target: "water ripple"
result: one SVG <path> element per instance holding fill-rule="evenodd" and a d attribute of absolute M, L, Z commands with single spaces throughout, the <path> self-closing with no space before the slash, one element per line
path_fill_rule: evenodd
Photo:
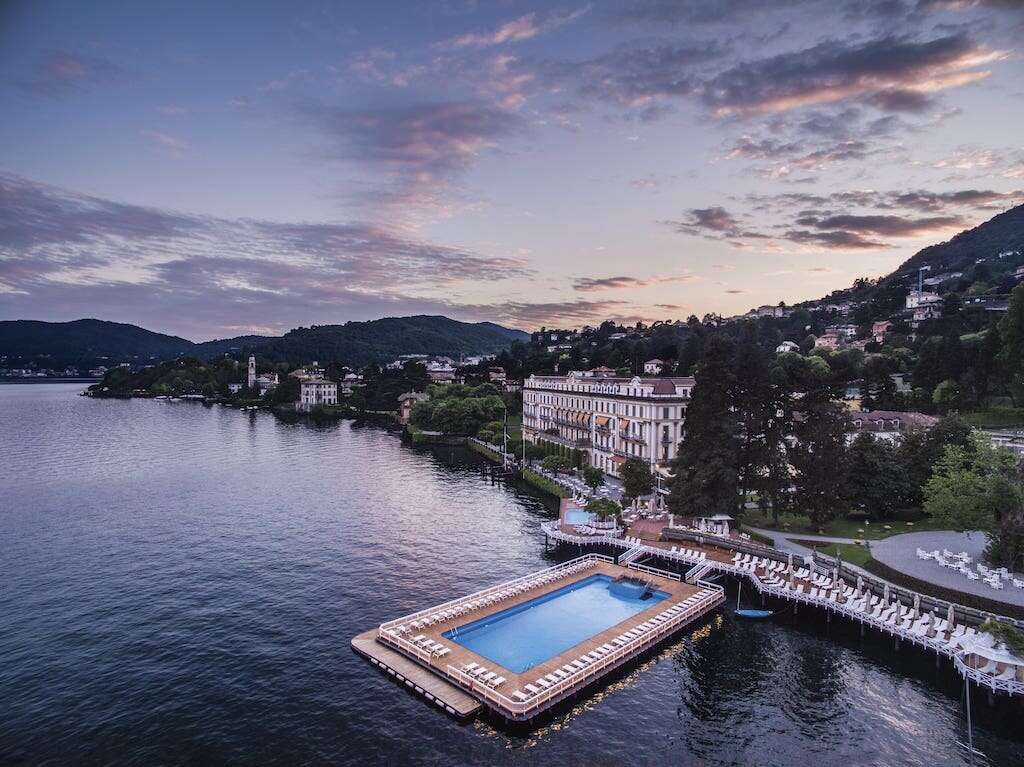
<path fill-rule="evenodd" d="M 461 727 L 383 677 L 350 651 L 350 637 L 382 620 L 549 564 L 536 528 L 552 509 L 528 490 L 488 482 L 475 457 L 455 449 L 409 449 L 387 432 L 346 423 L 322 427 L 193 403 L 97 401 L 76 397 L 74 386 L 0 386 L 0 464 L 4 471 L 0 566 L 0 764 L 194 764 L 199 763 L 332 764 L 683 765 L 964 765 L 952 741 L 959 731 L 958 684 L 948 667 L 937 671 L 931 658 L 824 622 L 736 623 L 725 613 L 683 635 L 678 642 L 530 732 L 506 732 L 483 721 Z M 1021 764 L 1024 753 L 1012 708 L 979 711 L 976 739 L 993 764 Z"/>

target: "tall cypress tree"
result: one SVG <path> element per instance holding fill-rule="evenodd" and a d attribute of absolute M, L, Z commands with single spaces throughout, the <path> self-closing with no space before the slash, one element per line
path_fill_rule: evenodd
<path fill-rule="evenodd" d="M 845 473 L 847 469 L 847 434 L 851 428 L 846 409 L 831 399 L 830 391 L 823 387 L 807 393 L 798 403 L 799 412 L 794 420 L 795 446 L 788 452 L 794 472 L 793 483 L 794 487 L 793 504 L 801 512 L 807 514 L 816 525 L 823 526 L 844 510 Z"/>
<path fill-rule="evenodd" d="M 672 464 L 672 477 L 668 505 L 672 513 L 699 516 L 735 513 L 739 495 L 739 482 L 737 470 L 737 428 L 735 412 L 732 407 L 735 385 L 733 368 L 734 346 L 728 337 L 717 333 L 706 341 L 696 373 L 696 382 L 686 415 L 684 439 Z"/>
<path fill-rule="evenodd" d="M 747 322 L 741 332 L 735 359 L 734 402 L 738 428 L 737 437 L 738 442 L 737 469 L 741 491 L 755 491 L 762 511 L 766 512 L 770 506 L 777 515 L 786 498 L 786 491 L 790 485 L 785 439 L 788 433 L 790 411 L 786 389 L 772 380 L 768 356 L 761 341 L 758 325 Z M 742 516 L 745 497 L 741 494 L 737 511 Z"/>

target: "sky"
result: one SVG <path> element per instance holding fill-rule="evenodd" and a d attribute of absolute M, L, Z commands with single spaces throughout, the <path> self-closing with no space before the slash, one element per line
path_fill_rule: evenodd
<path fill-rule="evenodd" d="M 552 2 L 453 0 L 402 2 L 65 2 L 5 0 L 0 12 L 0 319 L 108 319 L 201 340 L 253 332 L 277 334 L 294 327 L 425 313 L 529 329 L 737 314 L 761 304 L 809 300 L 891 270 L 916 251 L 1024 201 L 1024 0 L 643 0 Z"/>

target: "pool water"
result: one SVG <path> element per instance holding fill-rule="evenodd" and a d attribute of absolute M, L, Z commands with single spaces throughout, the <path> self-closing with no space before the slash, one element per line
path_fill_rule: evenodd
<path fill-rule="evenodd" d="M 573 525 L 581 525 L 589 523 L 593 520 L 593 515 L 589 512 L 582 510 L 567 510 L 564 514 L 564 520 L 566 524 Z"/>
<path fill-rule="evenodd" d="M 656 591 L 645 599 L 642 590 L 613 589 L 614 578 L 598 573 L 550 593 L 447 632 L 443 636 L 514 673 L 521 673 L 556 656 L 669 597 L 668 592 Z"/>

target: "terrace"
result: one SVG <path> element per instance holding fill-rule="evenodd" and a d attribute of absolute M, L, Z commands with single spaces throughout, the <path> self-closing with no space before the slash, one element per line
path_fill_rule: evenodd
<path fill-rule="evenodd" d="M 527 721 L 583 689 L 618 667 L 655 646 L 677 630 L 715 609 L 724 601 L 722 588 L 713 584 L 685 584 L 677 574 L 652 568 L 620 567 L 609 557 L 593 554 L 380 625 L 376 641 L 398 651 L 432 673 L 454 684 L 509 721 Z M 607 587 L 618 583 L 618 593 Z"/>

